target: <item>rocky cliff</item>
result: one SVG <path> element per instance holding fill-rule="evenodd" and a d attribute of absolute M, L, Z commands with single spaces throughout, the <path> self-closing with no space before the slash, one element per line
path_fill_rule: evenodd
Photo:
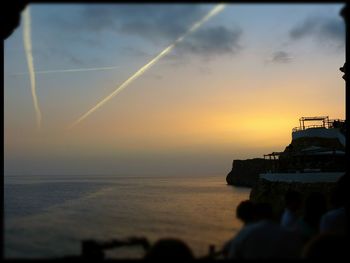
<path fill-rule="evenodd" d="M 265 172 L 265 168 L 266 162 L 263 158 L 252 158 L 254 159 L 240 160 L 233 160 L 232 169 L 228 174 L 226 178 L 226 182 L 230 185 L 239 186 L 252 187 L 258 179 L 259 174 Z"/>
<path fill-rule="evenodd" d="M 332 172 L 333 171 L 345 171 L 346 162 L 344 154 L 334 154 L 337 152 L 344 152 L 345 148 L 337 138 L 304 137 L 304 138 L 293 139 L 292 141 L 279 156 L 280 157 L 276 161 L 260 158 L 256 158 L 244 160 L 233 160 L 232 169 L 228 174 L 225 181 L 230 185 L 251 187 L 258 181 L 259 174 L 264 173 L 268 170 L 276 172 L 292 172 L 301 171 L 309 169 Z M 316 151 L 320 152 L 315 154 Z"/>

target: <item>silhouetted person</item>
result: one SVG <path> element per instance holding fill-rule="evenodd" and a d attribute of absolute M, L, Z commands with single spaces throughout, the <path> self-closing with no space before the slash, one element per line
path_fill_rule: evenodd
<path fill-rule="evenodd" d="M 232 239 L 225 243 L 222 250 L 224 257 L 228 257 L 229 250 L 232 242 L 237 242 L 238 239 L 239 241 L 240 236 L 244 236 L 245 228 L 248 224 L 253 223 L 255 220 L 255 208 L 254 203 L 249 200 L 244 200 L 246 201 L 243 201 L 237 206 L 236 211 L 236 217 L 241 220 L 244 224 L 241 230 L 237 233 L 235 237 L 235 241 Z"/>
<path fill-rule="evenodd" d="M 306 242 L 319 233 L 319 228 L 321 216 L 326 212 L 326 201 L 325 196 L 321 193 L 317 192 L 313 192 L 306 198 L 305 203 L 303 215 L 298 222 L 298 231 L 302 237 L 305 243 Z"/>
<path fill-rule="evenodd" d="M 231 259 L 294 259 L 299 258 L 302 246 L 301 240 L 299 239 L 298 235 L 284 229 L 278 223 L 273 221 L 274 216 L 270 205 L 265 203 L 259 203 L 254 206 L 255 222 L 244 227 L 233 240 L 229 249 L 228 258 Z"/>
<path fill-rule="evenodd" d="M 280 223 L 282 227 L 284 227 L 287 229 L 291 230 L 295 230 L 297 226 L 297 223 L 299 219 L 299 211 L 301 207 L 302 203 L 301 195 L 298 191 L 291 190 L 286 193 L 285 198 L 285 208 L 283 214 L 282 214 Z"/>
<path fill-rule="evenodd" d="M 244 200 L 246 201 L 242 201 L 237 207 L 236 212 L 236 217 L 241 220 L 244 224 L 252 223 L 255 219 L 254 203 L 249 200 Z"/>
<path fill-rule="evenodd" d="M 146 255 L 144 259 L 152 261 L 157 260 L 165 260 L 170 261 L 168 260 L 181 261 L 190 261 L 194 259 L 193 254 L 190 248 L 182 241 L 178 239 L 168 238 L 164 239 L 161 239 L 156 242 L 151 248 Z"/>
<path fill-rule="evenodd" d="M 345 235 L 347 230 L 347 225 L 345 205 L 347 198 L 346 196 L 347 186 L 345 182 L 345 175 L 338 180 L 337 184 L 331 193 L 331 201 L 332 209 L 324 214 L 321 218 L 320 223 L 320 232 L 325 233 L 330 232 L 341 235 Z"/>
<path fill-rule="evenodd" d="M 329 260 L 329 262 L 333 262 L 336 260 L 340 260 L 344 261 L 347 257 L 349 261 L 348 244 L 349 244 L 345 237 L 330 233 L 325 234 L 320 234 L 312 238 L 305 246 L 302 255 L 302 259 L 321 260 Z"/>

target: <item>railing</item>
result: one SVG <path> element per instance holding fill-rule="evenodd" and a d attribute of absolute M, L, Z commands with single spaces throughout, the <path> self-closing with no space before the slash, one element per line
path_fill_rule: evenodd
<path fill-rule="evenodd" d="M 340 125 L 345 123 L 345 121 L 341 119 L 331 119 L 328 121 L 324 123 L 326 124 L 313 125 L 309 125 L 301 127 L 295 127 L 292 129 L 292 133 L 293 132 L 304 130 L 311 128 L 323 128 L 321 127 L 328 128 L 332 128 L 334 127 L 334 123 L 336 123 L 340 124 Z"/>

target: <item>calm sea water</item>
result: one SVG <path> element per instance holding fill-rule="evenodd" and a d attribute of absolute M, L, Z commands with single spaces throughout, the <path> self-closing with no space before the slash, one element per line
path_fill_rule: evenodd
<path fill-rule="evenodd" d="M 235 218 L 235 210 L 240 201 L 248 198 L 250 189 L 227 186 L 223 176 L 187 177 L 182 176 L 174 177 L 98 176 L 41 177 L 5 176 L 5 258 L 34 258 L 61 257 L 68 255 L 79 255 L 81 251 L 81 240 L 90 238 L 99 240 L 122 239 L 133 236 L 146 237 L 152 243 L 160 238 L 169 237 L 179 238 L 185 241 L 197 257 L 208 254 L 208 245 L 213 244 L 219 248 L 240 229 L 242 223 Z M 121 257 L 138 258 L 143 256 L 142 248 L 119 248 L 107 252 L 107 257 L 116 258 Z"/>

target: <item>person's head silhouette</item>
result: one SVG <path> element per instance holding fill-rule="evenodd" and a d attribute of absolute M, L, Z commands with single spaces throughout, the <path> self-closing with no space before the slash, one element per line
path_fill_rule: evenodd
<path fill-rule="evenodd" d="M 254 204 L 249 200 L 244 200 L 246 201 L 242 201 L 237 207 L 236 212 L 236 217 L 241 220 L 242 220 L 244 224 L 250 223 L 254 221 L 255 220 L 254 209 Z"/>
<path fill-rule="evenodd" d="M 145 257 L 146 260 L 157 260 L 161 259 L 170 260 L 181 260 L 179 261 L 186 260 L 190 260 L 194 259 L 191 249 L 182 241 L 178 239 L 171 238 L 167 238 L 165 239 L 161 239 L 156 242 L 151 248 L 148 252 Z"/>

